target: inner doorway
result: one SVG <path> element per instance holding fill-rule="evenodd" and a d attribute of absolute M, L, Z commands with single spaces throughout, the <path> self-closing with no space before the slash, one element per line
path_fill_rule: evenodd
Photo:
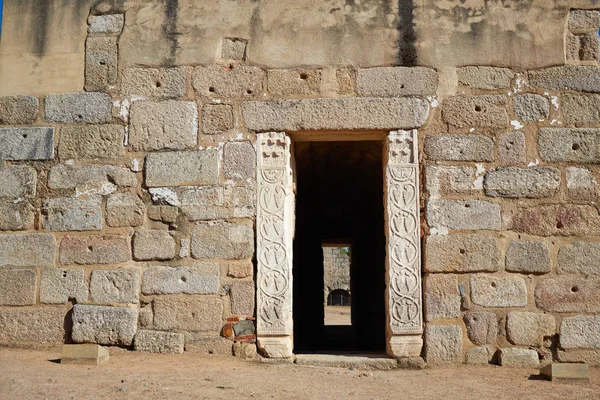
<path fill-rule="evenodd" d="M 295 169 L 297 186 L 296 193 L 295 237 L 293 245 L 293 297 L 294 353 L 337 351 L 384 352 L 386 348 L 385 273 L 386 244 L 384 218 L 383 141 L 362 141 L 342 142 L 332 141 L 328 142 L 294 142 Z M 332 287 L 330 292 L 325 284 L 324 249 L 333 248 L 348 249 L 350 276 L 349 287 Z M 331 300 L 332 304 L 343 303 L 349 308 L 349 324 L 326 324 L 325 310 Z"/>

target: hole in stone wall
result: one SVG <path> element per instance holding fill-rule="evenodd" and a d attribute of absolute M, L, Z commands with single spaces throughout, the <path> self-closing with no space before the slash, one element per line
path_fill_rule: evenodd
<path fill-rule="evenodd" d="M 63 271 L 62 275 L 63 277 L 67 277 L 67 271 Z"/>
<path fill-rule="evenodd" d="M 578 143 L 574 143 L 572 146 L 572 150 L 576 150 L 575 151 L 580 149 L 580 145 Z"/>
<path fill-rule="evenodd" d="M 464 206 L 466 208 L 470 208 L 470 204 L 469 203 L 465 203 Z"/>
<path fill-rule="evenodd" d="M 478 105 L 475 106 L 475 111 L 477 112 L 481 112 L 482 110 L 482 108 Z"/>
<path fill-rule="evenodd" d="M 401 87 L 399 88 L 404 89 L 405 88 L 405 84 L 401 84 Z"/>
<path fill-rule="evenodd" d="M 25 140 L 27 138 L 27 134 L 23 134 L 22 136 Z"/>
<path fill-rule="evenodd" d="M 463 249 L 461 249 L 459 250 L 460 254 L 465 254 L 466 251 Z"/>
<path fill-rule="evenodd" d="M 578 286 L 574 286 L 570 289 L 572 290 L 570 291 L 574 293 L 579 291 L 579 290 Z"/>
<path fill-rule="evenodd" d="M 491 282 L 491 287 L 496 288 L 497 285 L 496 282 Z"/>
<path fill-rule="evenodd" d="M 249 95 L 250 95 L 254 92 L 253 91 L 249 89 L 245 91 L 247 92 L 246 93 Z"/>
<path fill-rule="evenodd" d="M 562 229 L 564 227 L 562 221 L 558 220 L 560 221 L 557 221 L 556 226 L 557 229 Z"/>
<path fill-rule="evenodd" d="M 162 86 L 161 82 L 158 82 L 158 80 L 155 84 L 156 88 L 160 88 Z"/>
<path fill-rule="evenodd" d="M 300 73 L 300 79 L 305 80 L 309 79 L 308 78 L 308 74 L 304 72 Z"/>
<path fill-rule="evenodd" d="M 84 119 L 83 118 L 83 117 L 81 114 L 76 117 L 80 120 Z"/>
<path fill-rule="evenodd" d="M 106 66 L 106 62 L 104 61 L 100 61 L 99 64 L 101 66 Z"/>
<path fill-rule="evenodd" d="M 208 91 L 209 89 L 209 93 L 210 91 L 211 93 L 215 92 L 215 88 L 213 87 L 209 87 Z"/>
<path fill-rule="evenodd" d="M 93 245 L 92 247 L 91 245 L 87 247 L 88 252 L 89 251 L 93 251 Z"/>
<path fill-rule="evenodd" d="M 180 278 L 181 282 L 185 283 L 187 280 L 188 279 L 184 276 L 183 276 Z"/>

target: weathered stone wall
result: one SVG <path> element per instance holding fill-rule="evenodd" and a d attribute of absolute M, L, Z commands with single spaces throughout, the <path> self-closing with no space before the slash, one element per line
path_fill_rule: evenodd
<path fill-rule="evenodd" d="M 349 253 L 344 251 L 345 247 L 332 247 L 324 246 L 323 249 L 324 285 L 324 304 L 327 304 L 327 299 L 330 293 L 337 289 L 344 290 L 351 294 L 350 277 L 351 258 Z"/>
<path fill-rule="evenodd" d="M 166 26 L 166 32 L 143 36 L 143 17 L 159 15 L 154 2 L 130 8 L 120 4 L 81 9 L 87 33 L 78 39 L 83 65 L 52 69 L 59 80 L 44 79 L 43 89 L 34 89 L 12 61 L 28 57 L 3 41 L 0 53 L 0 91 L 11 94 L 0 99 L 0 345 L 56 345 L 64 340 L 136 347 L 141 350 L 172 352 L 188 351 L 251 354 L 254 348 L 255 287 L 256 185 L 256 132 L 273 131 L 347 134 L 384 136 L 388 131 L 418 128 L 422 177 L 425 358 L 430 364 L 470 362 L 536 365 L 540 359 L 600 363 L 600 262 L 600 215 L 597 209 L 600 149 L 600 68 L 597 63 L 599 12 L 581 10 L 569 13 L 569 7 L 591 8 L 592 2 L 561 2 L 532 5 L 531 15 L 551 15 L 565 23 L 549 38 L 544 33 L 526 40 L 539 59 L 484 58 L 442 59 L 426 38 L 415 45 L 419 55 L 436 54 L 434 67 L 377 67 L 373 65 L 397 64 L 397 47 L 369 63 L 350 57 L 355 48 L 331 51 L 315 62 L 300 51 L 296 58 L 281 60 L 273 37 L 253 36 L 244 29 L 228 34 L 208 29 L 201 34 L 212 39 L 204 46 L 173 34 L 188 25 L 180 21 Z M 442 1 L 427 15 L 450 15 Z M 179 44 L 165 62 L 164 46 L 174 40 Z M 235 12 L 252 14 L 252 1 Z M 541 19 L 539 23 L 555 31 L 557 24 Z M 483 60 L 496 66 L 468 66 Z M 491 22 L 484 9 L 477 18 Z M 156 39 L 157 56 L 148 46 Z M 493 22 L 496 30 L 508 22 Z M 455 36 L 442 24 L 444 35 Z M 5 18 L 16 12 L 9 7 Z"/>

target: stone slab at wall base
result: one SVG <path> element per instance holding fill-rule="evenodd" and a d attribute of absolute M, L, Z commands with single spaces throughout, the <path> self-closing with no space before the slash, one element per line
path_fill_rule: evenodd
<path fill-rule="evenodd" d="M 556 382 L 556 381 L 568 383 L 590 383 L 589 372 L 589 366 L 586 364 L 577 364 L 563 363 L 561 364 L 549 364 L 540 369 L 540 375 L 551 381 Z"/>
<path fill-rule="evenodd" d="M 389 356 L 400 358 L 413 358 L 420 357 L 423 344 L 423 340 L 421 335 L 406 335 L 404 336 L 393 336 L 388 340 L 386 352 Z"/>
<path fill-rule="evenodd" d="M 258 336 L 257 341 L 258 348 L 260 352 L 264 357 L 280 359 L 291 359 L 293 356 L 293 341 L 292 337 L 288 336 L 272 337 L 267 336 L 265 337 Z"/>
<path fill-rule="evenodd" d="M 95 365 L 100 365 L 109 361 L 109 350 L 96 344 L 65 344 L 62 348 L 61 364 Z"/>

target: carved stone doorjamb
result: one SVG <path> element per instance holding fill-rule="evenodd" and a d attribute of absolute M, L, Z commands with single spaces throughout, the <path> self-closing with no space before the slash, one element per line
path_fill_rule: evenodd
<path fill-rule="evenodd" d="M 264 355 L 271 358 L 289 358 L 293 356 L 292 282 L 292 252 L 294 225 L 294 204 L 293 181 L 291 164 L 290 139 L 285 133 L 262 133 L 257 135 L 257 298 L 257 345 Z"/>
<path fill-rule="evenodd" d="M 388 134 L 384 151 L 385 187 L 385 219 L 387 243 L 386 270 L 386 320 L 387 350 L 388 355 L 396 357 L 420 357 L 423 343 L 422 336 L 423 329 L 422 308 L 420 239 L 419 183 L 417 130 L 410 131 L 393 131 Z"/>

